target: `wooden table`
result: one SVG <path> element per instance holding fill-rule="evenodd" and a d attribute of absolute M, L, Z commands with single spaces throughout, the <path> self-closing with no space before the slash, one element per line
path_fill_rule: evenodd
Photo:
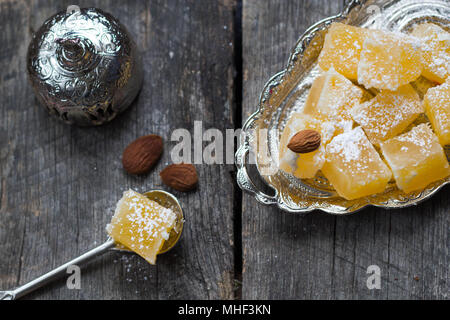
<path fill-rule="evenodd" d="M 25 72 L 25 54 L 32 35 L 50 15 L 66 8 L 70 1 L 48 1 L 0 0 L 0 257 L 0 289 L 7 289 L 22 284 L 106 240 L 105 227 L 122 192 L 129 187 L 142 191 L 157 188 L 168 189 L 161 183 L 158 173 L 170 161 L 171 133 L 176 128 L 193 129 L 194 121 L 201 120 L 204 128 L 237 129 L 254 110 L 264 82 L 273 74 L 282 69 L 296 40 L 310 24 L 342 10 L 343 1 L 252 0 L 190 1 L 77 1 L 81 7 L 96 6 L 114 15 L 129 29 L 143 53 L 145 74 L 144 85 L 139 97 L 127 111 L 107 125 L 91 128 L 68 126 L 48 116 L 45 110 L 38 106 Z M 187 220 L 181 242 L 173 251 L 159 257 L 157 266 L 151 266 L 135 255 L 111 252 L 82 268 L 81 290 L 68 290 L 65 278 L 27 296 L 32 299 L 281 299 L 401 299 L 448 299 L 449 281 L 449 187 L 445 188 L 430 200 L 413 208 L 391 211 L 371 207 L 351 216 L 336 217 L 317 212 L 301 217 L 259 204 L 251 196 L 241 193 L 235 182 L 234 165 L 204 165 L 197 165 L 201 184 L 196 192 L 186 194 L 173 192 L 180 198 Z M 136 138 L 149 133 L 165 136 L 165 151 L 162 159 L 152 173 L 139 177 L 126 174 L 121 167 L 121 154 L 125 146 Z M 369 290 L 366 285 L 369 265 L 379 265 L 381 272 L 381 290 Z"/>

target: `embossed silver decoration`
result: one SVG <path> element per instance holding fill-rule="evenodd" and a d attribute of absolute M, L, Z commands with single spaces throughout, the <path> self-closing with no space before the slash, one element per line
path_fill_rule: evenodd
<path fill-rule="evenodd" d="M 319 72 L 316 62 L 322 47 L 325 34 L 331 23 L 337 21 L 357 26 L 394 31 L 408 31 L 415 23 L 428 21 L 436 23 L 449 30 L 450 24 L 450 6 L 447 0 L 359 0 L 352 0 L 341 14 L 324 19 L 313 25 L 300 37 L 291 54 L 285 69 L 272 77 L 264 86 L 256 112 L 249 117 L 243 126 L 239 148 L 236 153 L 237 181 L 241 189 L 250 193 L 261 203 L 269 205 L 275 204 L 283 210 L 296 213 L 306 213 L 317 209 L 328 213 L 342 215 L 352 213 L 369 205 L 387 208 L 401 208 L 414 205 L 430 197 L 446 184 L 450 184 L 450 177 L 434 183 L 422 190 L 406 194 L 399 190 L 394 183 L 390 183 L 384 193 L 353 200 L 346 200 L 338 196 L 325 177 L 320 175 L 314 179 L 301 180 L 280 170 L 270 171 L 271 166 L 278 167 L 279 134 L 283 131 L 286 121 L 293 112 L 300 111 L 303 106 L 312 82 Z M 247 169 L 248 157 L 251 153 L 255 154 L 255 161 L 259 174 L 274 191 L 274 195 L 269 195 L 257 188 L 250 177 Z M 447 145 L 445 151 L 448 159 L 450 157 L 450 149 Z M 421 118 L 418 122 L 425 120 Z"/>
<path fill-rule="evenodd" d="M 143 74 L 141 58 L 138 52 L 136 45 L 123 25 L 111 15 L 95 8 L 80 9 L 75 6 L 70 6 L 67 11 L 60 12 L 49 18 L 35 34 L 28 48 L 27 65 L 30 80 L 37 97 L 41 104 L 47 108 L 51 113 L 68 123 L 80 125 L 99 125 L 109 121 L 129 106 L 138 93 L 142 85 Z"/>

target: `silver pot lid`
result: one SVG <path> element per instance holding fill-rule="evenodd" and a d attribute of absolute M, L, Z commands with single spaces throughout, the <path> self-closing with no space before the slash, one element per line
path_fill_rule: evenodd
<path fill-rule="evenodd" d="M 119 113 L 126 109 L 134 99 L 139 91 L 142 84 L 142 74 L 141 59 L 137 50 L 136 45 L 123 25 L 111 15 L 96 8 L 81 9 L 72 5 L 68 10 L 58 13 L 47 20 L 35 34 L 29 46 L 27 60 L 27 67 L 31 83 L 38 99 L 48 110 L 66 122 L 81 125 L 99 125 L 111 120 Z"/>

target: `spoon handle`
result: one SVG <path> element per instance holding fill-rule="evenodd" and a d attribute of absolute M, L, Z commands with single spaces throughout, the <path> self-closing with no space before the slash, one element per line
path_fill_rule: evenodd
<path fill-rule="evenodd" d="M 114 241 L 112 239 L 108 239 L 106 242 L 95 248 L 66 263 L 31 281 L 13 290 L 9 291 L 0 292 L 0 300 L 14 300 L 19 298 L 39 288 L 65 274 L 68 267 L 73 265 L 77 265 L 85 262 L 104 253 L 115 245 Z"/>

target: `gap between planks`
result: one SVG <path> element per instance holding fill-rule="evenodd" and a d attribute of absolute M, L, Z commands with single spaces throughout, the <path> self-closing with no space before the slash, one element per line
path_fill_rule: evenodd
<path fill-rule="evenodd" d="M 233 55 L 233 59 L 235 71 L 234 82 L 234 86 L 235 112 L 233 116 L 234 130 L 242 127 L 243 74 L 242 27 L 242 17 L 243 11 L 242 0 L 237 0 L 233 15 L 234 50 Z M 233 176 L 233 181 L 235 181 L 234 190 L 233 217 L 234 266 L 233 294 L 236 301 L 242 298 L 242 280 L 243 264 L 242 231 L 242 191 L 238 186 L 236 182 L 236 168 L 235 165 L 232 172 Z M 238 138 L 235 144 L 235 153 L 237 150 Z"/>

